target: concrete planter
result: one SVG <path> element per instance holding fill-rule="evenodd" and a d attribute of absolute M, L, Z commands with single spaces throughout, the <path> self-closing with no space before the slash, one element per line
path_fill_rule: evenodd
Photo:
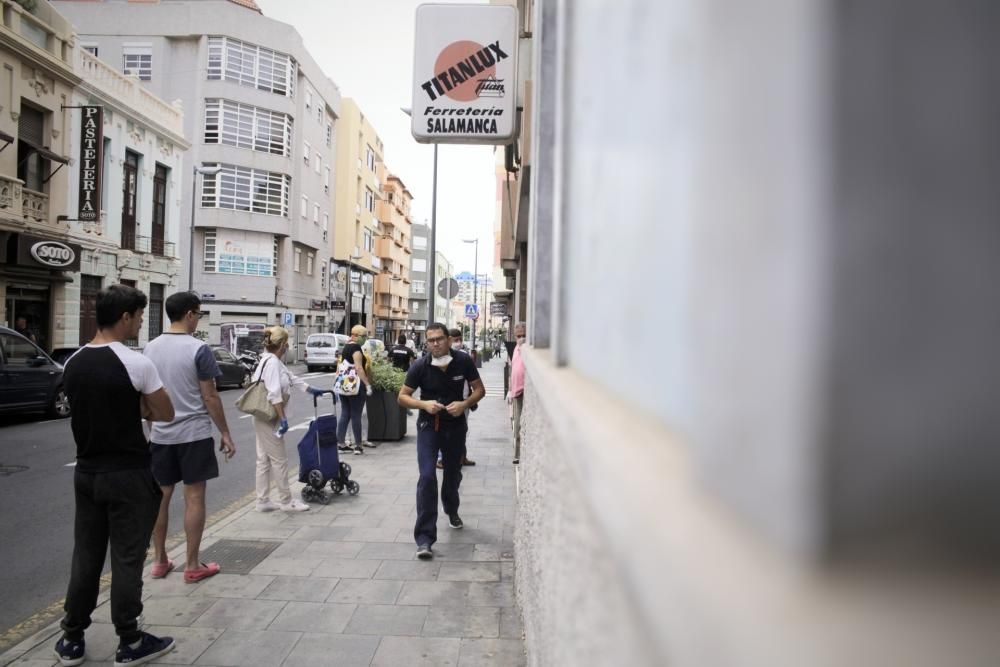
<path fill-rule="evenodd" d="M 407 420 L 406 409 L 399 406 L 397 402 L 397 394 L 383 391 L 375 391 L 366 400 L 366 407 L 368 423 L 368 439 L 373 441 L 400 440 L 406 435 L 407 427 Z"/>

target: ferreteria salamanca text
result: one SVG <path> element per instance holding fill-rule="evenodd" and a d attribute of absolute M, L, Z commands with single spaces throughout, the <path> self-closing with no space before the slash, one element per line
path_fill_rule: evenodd
<path fill-rule="evenodd" d="M 427 106 L 424 112 L 424 116 L 435 116 L 427 119 L 427 134 L 456 133 L 485 134 L 498 134 L 496 117 L 502 116 L 504 111 L 502 108 L 492 107 L 486 109 L 472 108 L 451 108 L 443 109 Z"/>

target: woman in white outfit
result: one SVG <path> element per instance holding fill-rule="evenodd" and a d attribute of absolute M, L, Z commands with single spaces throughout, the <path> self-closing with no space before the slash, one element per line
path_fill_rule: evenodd
<path fill-rule="evenodd" d="M 277 412 L 277 418 L 271 422 L 253 417 L 256 439 L 257 456 L 256 465 L 256 479 L 257 511 L 266 512 L 280 509 L 287 512 L 305 511 L 310 509 L 309 505 L 291 497 L 288 480 L 287 456 L 283 437 L 288 428 L 288 407 L 291 387 L 316 395 L 324 393 L 291 373 L 282 360 L 288 348 L 288 331 L 279 325 L 265 329 L 263 343 L 266 351 L 260 358 L 253 380 L 262 379 L 270 401 Z M 278 503 L 272 502 L 269 495 L 272 480 L 277 490 Z"/>

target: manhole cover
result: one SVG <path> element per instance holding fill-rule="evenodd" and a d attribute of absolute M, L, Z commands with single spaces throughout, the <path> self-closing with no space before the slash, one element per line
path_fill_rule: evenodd
<path fill-rule="evenodd" d="M 0 464 L 0 476 L 8 476 L 20 472 L 28 470 L 28 466 L 10 465 L 4 465 Z"/>
<path fill-rule="evenodd" d="M 259 564 L 279 546 L 281 542 L 245 540 L 234 540 L 222 539 L 202 551 L 202 561 L 207 562 L 219 562 L 223 572 L 230 574 L 249 574 L 251 570 Z"/>

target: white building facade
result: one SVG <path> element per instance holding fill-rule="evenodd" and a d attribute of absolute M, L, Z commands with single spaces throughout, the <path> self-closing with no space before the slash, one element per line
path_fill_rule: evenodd
<path fill-rule="evenodd" d="M 76 24 L 82 45 L 110 65 L 136 75 L 146 88 L 166 99 L 179 99 L 185 111 L 185 134 L 192 144 L 181 188 L 183 211 L 194 211 L 194 234 L 185 220 L 179 240 L 185 269 L 182 284 L 201 292 L 209 316 L 201 321 L 202 330 L 211 342 L 218 342 L 221 323 L 292 324 L 299 339 L 312 330 L 326 330 L 330 226 L 340 93 L 303 47 L 300 35 L 290 26 L 264 17 L 256 8 L 226 0 L 166 1 L 157 3 L 79 2 L 64 0 L 54 3 Z"/>

